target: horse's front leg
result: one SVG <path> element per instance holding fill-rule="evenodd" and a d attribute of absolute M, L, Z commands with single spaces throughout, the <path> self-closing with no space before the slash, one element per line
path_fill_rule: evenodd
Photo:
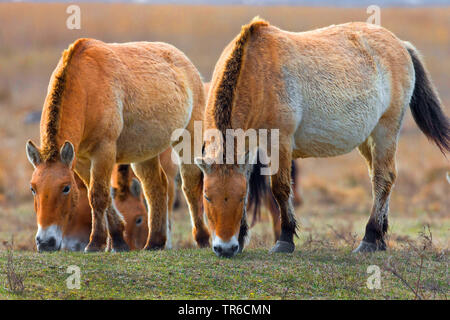
<path fill-rule="evenodd" d="M 296 233 L 296 226 L 297 228 L 293 203 L 293 193 L 291 185 L 291 155 L 290 148 L 283 146 L 280 142 L 279 165 L 278 172 L 272 175 L 271 188 L 273 195 L 279 206 L 281 218 L 281 232 L 278 240 L 270 252 L 291 253 L 294 251 L 295 247 L 293 238 Z"/>
<path fill-rule="evenodd" d="M 203 190 L 203 182 L 201 170 L 196 165 L 188 164 L 181 164 L 181 168 L 180 171 L 182 179 L 182 189 L 188 204 L 191 218 L 193 236 L 197 244 L 200 248 L 209 247 L 210 234 L 204 221 L 203 206 L 202 202 L 203 196 L 202 194 Z"/>
<path fill-rule="evenodd" d="M 95 154 L 92 156 L 91 161 L 89 189 L 89 200 L 92 211 L 92 227 L 89 244 L 85 247 L 85 252 L 103 251 L 106 246 L 108 236 L 108 232 L 106 219 L 107 211 L 111 205 L 110 188 L 110 183 L 111 175 L 115 161 L 115 147 L 111 144 L 103 144 L 97 148 Z"/>
<path fill-rule="evenodd" d="M 168 184 L 166 175 L 160 164 L 161 163 L 158 156 L 143 162 L 132 164 L 133 171 L 142 183 L 145 197 L 148 205 L 149 205 L 148 222 L 149 233 L 144 250 L 164 249 L 166 243 L 168 230 L 167 226 L 168 210 Z"/>

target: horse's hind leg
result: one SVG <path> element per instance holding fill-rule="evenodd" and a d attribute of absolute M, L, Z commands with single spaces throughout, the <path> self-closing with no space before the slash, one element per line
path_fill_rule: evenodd
<path fill-rule="evenodd" d="M 302 205 L 303 203 L 303 197 L 301 192 L 300 183 L 300 168 L 298 164 L 294 159 L 292 162 L 291 174 L 293 187 L 294 199 L 294 206 L 297 207 Z"/>
<path fill-rule="evenodd" d="M 290 253 L 294 251 L 295 247 L 293 237 L 296 232 L 296 222 L 293 201 L 293 194 L 291 180 L 291 154 L 290 149 L 282 145 L 280 140 L 279 165 L 278 172 L 273 175 L 272 174 L 271 185 L 272 192 L 278 204 L 280 210 L 281 220 L 281 233 L 279 239 L 271 250 L 271 252 L 277 252 Z"/>
<path fill-rule="evenodd" d="M 276 201 L 273 195 L 271 193 L 267 195 L 266 200 L 266 206 L 270 213 L 271 218 L 274 237 L 275 242 L 279 240 L 281 232 L 281 227 L 280 212 L 277 205 Z"/>
<path fill-rule="evenodd" d="M 182 163 L 181 165 L 180 172 L 182 180 L 182 189 L 188 204 L 191 217 L 191 221 L 193 229 L 192 232 L 196 242 L 199 247 L 209 247 L 209 241 L 210 235 L 204 221 L 203 214 L 202 196 L 203 188 L 203 179 L 201 170 L 194 164 L 186 164 Z"/>
<path fill-rule="evenodd" d="M 140 163 L 136 163 L 132 164 L 133 171 L 142 183 L 145 197 L 149 207 L 148 227 L 149 231 L 147 242 L 144 249 L 148 250 L 159 249 L 163 249 L 166 243 L 167 235 L 167 218 L 168 214 L 167 207 L 167 203 L 168 199 L 167 194 L 167 178 L 165 173 L 160 164 L 159 156 L 153 158 Z"/>
<path fill-rule="evenodd" d="M 359 246 L 353 252 L 369 252 L 386 249 L 385 237 L 388 227 L 388 215 L 390 194 L 396 178 L 395 154 L 396 150 L 398 129 L 399 123 L 391 120 L 382 118 L 377 126 L 371 135 L 359 148 L 360 153 L 365 157 L 367 161 L 372 182 L 373 203 L 370 217 L 366 226 L 365 235 Z"/>

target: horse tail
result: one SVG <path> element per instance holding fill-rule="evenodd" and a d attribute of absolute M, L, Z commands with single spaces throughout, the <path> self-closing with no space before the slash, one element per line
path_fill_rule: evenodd
<path fill-rule="evenodd" d="M 258 156 L 256 164 L 253 165 L 252 171 L 250 175 L 249 182 L 249 189 L 248 204 L 247 208 L 252 211 L 252 218 L 251 227 L 253 227 L 259 219 L 260 215 L 261 203 L 266 197 L 271 195 L 271 190 L 268 181 L 268 176 L 262 175 L 261 170 L 264 166 L 260 161 Z"/>
<path fill-rule="evenodd" d="M 265 166 L 260 162 L 258 157 L 257 162 L 254 166 L 250 176 L 249 183 L 249 193 L 248 208 L 252 210 L 252 218 L 251 227 L 253 227 L 260 218 L 261 206 L 261 202 L 265 199 L 271 201 L 266 203 L 272 207 L 270 209 L 278 212 L 278 216 L 280 214 L 278 205 L 272 193 L 269 183 L 269 177 L 267 176 L 261 175 L 261 168 Z M 291 178 L 292 181 L 295 181 L 295 177 L 297 172 L 295 161 L 292 161 Z"/>
<path fill-rule="evenodd" d="M 436 144 L 444 155 L 446 151 L 450 151 L 450 121 L 442 111 L 441 102 L 436 90 L 426 69 L 418 51 L 408 42 L 404 43 L 411 57 L 413 63 L 415 74 L 415 84 L 414 89 L 410 103 L 410 107 L 414 120 L 422 132 L 431 140 Z"/>

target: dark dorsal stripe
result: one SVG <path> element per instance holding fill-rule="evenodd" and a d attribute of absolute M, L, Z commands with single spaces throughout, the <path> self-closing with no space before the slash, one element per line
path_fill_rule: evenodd
<path fill-rule="evenodd" d="M 269 24 L 265 21 L 257 17 L 256 17 L 248 24 L 243 26 L 240 34 L 235 42 L 233 50 L 230 56 L 226 62 L 222 77 L 218 86 L 215 94 L 214 115 L 214 119 L 217 127 L 225 137 L 226 129 L 231 128 L 231 121 L 232 107 L 235 90 L 241 70 L 242 63 L 244 55 L 245 46 L 253 32 L 260 26 L 268 26 Z"/>
<path fill-rule="evenodd" d="M 61 105 L 62 97 L 66 85 L 67 69 L 73 55 L 80 43 L 84 43 L 86 39 L 79 39 L 73 43 L 63 52 L 60 65 L 54 76 L 53 84 L 48 105 L 47 118 L 42 120 L 45 121 L 45 132 L 43 137 L 41 154 L 44 161 L 56 161 L 59 157 L 59 148 L 57 140 L 62 109 Z"/>

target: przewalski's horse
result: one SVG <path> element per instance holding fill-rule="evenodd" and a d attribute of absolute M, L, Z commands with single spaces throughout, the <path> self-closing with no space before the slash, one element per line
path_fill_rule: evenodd
<path fill-rule="evenodd" d="M 262 203 L 270 213 L 275 242 L 279 239 L 281 231 L 280 214 L 279 208 L 267 182 L 267 178 L 263 180 L 256 178 L 261 172 L 257 169 L 252 171 L 250 180 L 259 185 L 249 189 L 253 191 L 249 193 L 249 197 L 246 208 L 247 212 L 251 210 L 253 218 L 252 219 L 251 228 L 255 225 L 260 215 L 260 209 Z M 299 186 L 299 171 L 294 161 L 292 161 L 292 168 L 291 173 L 294 201 L 294 207 L 301 205 L 302 201 L 303 201 L 300 195 Z M 204 83 L 205 95 L 207 96 L 210 88 L 211 82 Z"/>
<path fill-rule="evenodd" d="M 146 204 L 142 192 L 141 186 L 132 171 L 129 165 L 116 165 L 113 170 L 111 181 L 113 202 L 116 208 L 123 217 L 126 223 L 125 234 L 125 240 L 131 250 L 141 249 L 145 246 L 148 235 L 147 214 Z M 62 240 L 61 249 L 65 249 L 71 251 L 78 251 L 83 250 L 88 243 L 91 230 L 92 220 L 91 211 L 86 187 L 77 174 L 74 175 L 79 191 L 79 200 L 76 207 L 76 212 L 71 216 L 71 220 L 65 227 L 61 226 L 62 234 Z M 174 182 L 178 169 L 176 165 L 171 161 L 171 147 L 164 152 L 160 156 L 161 165 L 168 179 L 168 194 L 169 229 L 171 225 L 171 216 L 174 199 L 174 191 L 175 187 Z M 171 247 L 170 238 L 168 238 L 166 247 Z M 45 251 L 45 246 L 41 247 L 41 251 Z"/>
<path fill-rule="evenodd" d="M 271 173 L 271 189 L 281 210 L 281 236 L 271 252 L 294 252 L 293 238 L 297 227 L 293 206 L 290 174 L 291 160 L 296 158 L 337 156 L 358 148 L 368 165 L 373 187 L 373 206 L 363 240 L 355 252 L 382 250 L 386 248 L 384 237 L 388 227 L 388 206 L 390 193 L 396 177 L 395 156 L 397 141 L 404 113 L 409 105 L 415 120 L 422 132 L 444 152 L 450 149 L 449 120 L 442 111 L 439 98 L 417 50 L 409 43 L 400 40 L 383 27 L 364 23 L 349 23 L 301 33 L 286 32 L 260 19 L 254 19 L 251 23 L 243 27 L 240 34 L 226 47 L 216 65 L 205 111 L 205 129 L 216 128 L 225 135 L 227 128 L 279 129 L 279 170 Z M 246 197 L 250 166 L 207 164 L 207 159 L 195 159 L 204 173 L 204 204 L 213 236 L 213 249 L 218 256 L 231 256 L 238 252 L 237 246 L 243 247 L 246 226 L 243 202 Z M 217 156 L 206 154 L 209 158 Z"/>
<path fill-rule="evenodd" d="M 115 207 L 122 215 L 126 223 L 125 236 L 125 240 L 131 250 L 144 248 L 149 228 L 145 225 L 147 212 L 143 198 L 139 181 L 130 174 L 129 165 L 121 165 L 114 168 L 112 178 L 112 186 L 113 190 L 112 195 Z M 86 187 L 77 174 L 74 175 L 79 191 L 79 198 L 75 210 L 66 226 L 61 226 L 62 234 L 62 243 L 60 249 L 72 251 L 82 251 L 88 243 L 91 231 L 92 221 L 91 209 L 89 204 L 88 191 Z M 40 251 L 46 251 L 46 247 L 36 243 Z M 54 250 L 59 248 L 48 248 L 48 250 Z"/>
<path fill-rule="evenodd" d="M 43 110 L 40 129 L 41 147 L 36 147 L 30 140 L 27 144 L 27 156 L 35 168 L 31 181 L 31 187 L 35 197 L 35 210 L 49 212 L 42 217 L 50 217 L 70 199 L 76 205 L 79 193 L 74 178 L 74 170 L 89 187 L 89 199 L 92 210 L 92 231 L 85 251 L 97 251 L 105 249 L 109 231 L 113 249 L 117 251 L 129 249 L 124 239 L 125 224 L 112 205 L 110 194 L 110 178 L 115 163 L 131 163 L 133 170 L 140 179 L 150 211 L 148 223 L 150 230 L 145 249 L 157 249 L 164 248 L 167 236 L 167 178 L 161 167 L 158 155 L 171 145 L 171 134 L 175 129 L 184 128 L 193 133 L 194 121 L 203 119 L 204 93 L 199 73 L 186 56 L 173 46 L 163 43 L 140 42 L 120 44 L 108 44 L 92 39 L 79 39 L 64 52 L 51 78 Z M 201 172 L 194 164 L 181 164 L 181 173 L 183 188 L 192 216 L 194 237 L 200 246 L 209 245 L 209 233 L 204 223 L 200 204 L 202 183 Z M 48 222 L 52 219 L 38 220 L 39 226 L 37 236 L 43 246 L 58 248 L 61 244 L 61 228 Z M 73 210 L 67 210 L 61 217 L 60 225 L 65 225 Z"/>
<path fill-rule="evenodd" d="M 132 172 L 130 165 L 124 164 L 117 165 L 112 174 L 111 181 L 111 194 L 113 201 L 113 203 L 118 212 L 121 213 L 126 223 L 125 228 L 125 240 L 131 250 L 141 249 L 145 246 L 148 235 L 147 214 L 147 210 L 145 200 L 142 193 L 141 185 Z"/>
<path fill-rule="evenodd" d="M 142 249 L 146 243 L 148 235 L 148 221 L 146 211 L 146 203 L 141 191 L 141 187 L 139 182 L 135 177 L 129 165 L 119 165 L 112 175 L 112 192 L 115 205 L 117 209 L 123 216 L 126 222 L 125 235 L 125 239 L 131 250 L 138 249 Z M 172 220 L 172 214 L 175 197 L 175 178 L 178 172 L 178 166 L 172 162 L 171 155 L 172 149 L 170 148 L 159 155 L 161 165 L 167 177 L 168 183 L 168 220 L 167 225 L 169 230 L 165 248 L 172 248 L 171 236 Z"/>

